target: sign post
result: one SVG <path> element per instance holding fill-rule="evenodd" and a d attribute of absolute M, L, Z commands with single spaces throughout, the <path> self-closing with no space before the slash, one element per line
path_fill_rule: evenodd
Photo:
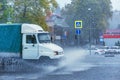
<path fill-rule="evenodd" d="M 81 30 L 80 30 L 82 27 L 82 20 L 76 20 L 74 24 L 75 30 L 77 37 L 78 40 L 77 41 L 78 47 L 79 45 L 80 39 L 79 35 L 81 34 Z"/>

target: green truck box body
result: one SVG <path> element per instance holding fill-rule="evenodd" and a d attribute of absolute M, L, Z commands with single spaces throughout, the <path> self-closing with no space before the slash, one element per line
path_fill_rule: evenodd
<path fill-rule="evenodd" d="M 0 52 L 8 52 L 17 53 L 21 53 L 22 47 L 22 39 L 21 28 L 21 24 L 0 24 Z"/>

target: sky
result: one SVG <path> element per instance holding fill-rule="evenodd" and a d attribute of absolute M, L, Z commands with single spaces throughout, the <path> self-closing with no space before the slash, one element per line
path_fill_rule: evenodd
<path fill-rule="evenodd" d="M 120 12 L 120 0 L 111 0 L 113 8 L 113 10 L 119 10 Z M 71 0 L 56 0 L 60 6 L 61 8 L 65 6 L 66 4 L 71 3 Z"/>
<path fill-rule="evenodd" d="M 71 0 L 56 0 L 58 3 L 60 7 L 61 8 L 65 6 L 66 4 L 71 3 Z"/>
<path fill-rule="evenodd" d="M 120 0 L 111 0 L 113 8 L 113 10 L 119 10 L 120 12 Z"/>

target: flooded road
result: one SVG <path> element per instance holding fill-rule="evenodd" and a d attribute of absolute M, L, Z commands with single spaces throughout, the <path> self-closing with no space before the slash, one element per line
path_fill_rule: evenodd
<path fill-rule="evenodd" d="M 36 71 L 24 72 L 24 71 L 21 73 L 17 72 L 11 73 L 0 73 L 0 80 L 69 80 L 67 79 L 72 80 L 119 80 L 119 76 L 118 75 L 120 74 L 119 70 L 120 72 L 119 66 L 120 68 L 120 56 L 118 55 L 117 55 L 114 57 L 105 57 L 102 55 L 96 55 L 92 54 L 90 55 L 88 50 L 83 49 L 79 48 L 66 48 L 65 51 L 65 60 L 60 61 L 58 64 L 59 65 L 43 65 L 45 64 L 34 65 L 31 63 L 29 63 L 29 66 L 33 66 L 34 67 Z"/>
<path fill-rule="evenodd" d="M 8 72 L 2 73 L 0 73 L 1 75 L 0 74 L 0 79 L 5 80 L 7 80 L 9 77 L 9 80 L 25 79 L 36 79 L 40 77 L 42 77 L 46 75 L 52 74 L 56 74 L 61 73 L 59 74 L 71 73 L 72 70 L 76 70 L 79 69 L 77 70 L 81 69 L 82 70 L 83 68 L 79 66 L 77 66 L 79 62 L 79 65 L 83 65 L 85 63 L 82 63 L 82 61 L 85 57 L 87 55 L 86 51 L 80 48 L 79 49 L 77 48 L 66 48 L 64 54 L 65 52 L 65 59 L 59 62 L 58 65 L 49 65 L 49 62 L 48 65 L 44 65 L 44 61 L 41 65 L 39 64 L 40 65 L 35 65 L 31 63 L 27 63 L 27 62 L 25 63 L 28 68 L 33 67 L 35 71 L 31 72 L 33 71 L 27 72 L 22 71 L 20 72 L 14 72 L 8 73 L 10 72 L 6 73 Z M 62 69 L 66 71 L 63 72 L 62 70 L 62 72 L 60 71 L 56 73 L 55 72 L 55 71 L 60 70 Z M 70 73 L 69 71 L 70 69 Z"/>

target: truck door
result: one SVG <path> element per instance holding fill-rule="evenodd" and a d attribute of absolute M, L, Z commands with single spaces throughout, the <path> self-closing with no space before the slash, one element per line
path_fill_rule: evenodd
<path fill-rule="evenodd" d="M 23 59 L 37 59 L 39 55 L 38 52 L 39 51 L 38 48 L 39 50 L 37 42 L 35 35 L 31 34 L 24 34 L 23 37 L 23 50 L 22 55 Z"/>

